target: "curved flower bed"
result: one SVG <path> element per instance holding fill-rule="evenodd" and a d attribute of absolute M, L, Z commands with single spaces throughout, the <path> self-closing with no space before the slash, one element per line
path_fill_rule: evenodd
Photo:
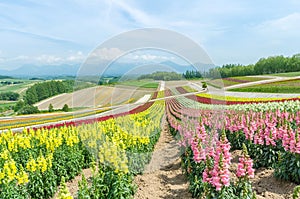
<path fill-rule="evenodd" d="M 189 99 L 205 104 L 225 105 L 229 105 L 246 104 L 261 103 L 276 102 L 295 101 L 299 101 L 300 97 L 290 98 L 246 98 L 238 97 L 222 96 L 207 94 L 206 93 L 202 94 L 193 95 L 185 96 Z M 182 87 L 177 87 L 176 89 L 182 94 L 189 93 Z"/>
<path fill-rule="evenodd" d="M 240 197 L 244 198 L 246 193 L 253 194 L 249 180 L 253 175 L 252 166 L 256 168 L 263 167 L 271 167 L 275 169 L 275 176 L 281 179 L 288 180 L 296 183 L 300 183 L 300 175 L 299 171 L 300 161 L 300 141 L 299 137 L 300 127 L 300 110 L 282 110 L 278 109 L 274 111 L 271 107 L 263 112 L 258 112 L 246 109 L 242 110 L 229 110 L 195 109 L 184 106 L 177 99 L 174 98 L 166 100 L 166 110 L 167 118 L 173 134 L 180 137 L 179 143 L 183 148 L 185 152 L 182 157 L 185 169 L 190 180 L 190 188 L 194 196 L 200 197 L 204 195 L 213 195 L 221 198 L 228 194 L 232 198 Z M 245 155 L 239 159 L 238 169 L 236 173 L 239 182 L 234 182 L 230 181 L 227 169 L 230 164 L 230 154 L 224 149 L 230 150 L 243 149 Z M 167 94 L 171 95 L 169 90 Z"/>

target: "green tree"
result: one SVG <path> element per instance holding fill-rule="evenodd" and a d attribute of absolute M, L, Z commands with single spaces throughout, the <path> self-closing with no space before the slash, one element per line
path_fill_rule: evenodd
<path fill-rule="evenodd" d="M 62 111 L 67 112 L 69 111 L 69 108 L 67 104 L 64 104 L 63 109 L 62 107 Z"/>
<path fill-rule="evenodd" d="M 52 104 L 50 103 L 48 107 L 48 111 L 50 112 L 54 112 L 54 108 Z"/>
<path fill-rule="evenodd" d="M 39 109 L 36 107 L 32 105 L 28 105 L 28 104 L 26 105 L 21 109 L 18 111 L 18 114 L 30 114 L 39 113 Z"/>
<path fill-rule="evenodd" d="M 14 107 L 14 112 L 17 112 L 25 106 L 25 102 L 23 100 L 19 100 Z"/>

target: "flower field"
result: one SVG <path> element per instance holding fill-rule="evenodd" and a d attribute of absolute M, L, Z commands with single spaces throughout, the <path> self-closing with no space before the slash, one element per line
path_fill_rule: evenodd
<path fill-rule="evenodd" d="M 87 178 L 83 175 L 75 198 L 132 198 L 137 188 L 133 180 L 135 175 L 142 174 L 146 165 L 151 159 L 154 147 L 160 136 L 163 116 L 165 115 L 172 135 L 176 138 L 181 149 L 182 166 L 190 183 L 189 189 L 193 196 L 199 198 L 257 198 L 251 183 L 257 168 L 273 168 L 275 177 L 281 180 L 285 180 L 300 184 L 300 99 L 269 101 L 259 100 L 246 103 L 237 103 L 227 106 L 220 104 L 202 103 L 188 96 L 181 96 L 153 102 L 148 102 L 127 112 L 74 122 L 60 123 L 39 128 L 24 129 L 23 132 L 15 133 L 8 131 L 0 134 L 0 198 L 51 198 L 59 191 L 58 198 L 72 198 L 65 185 L 65 181 L 69 181 L 80 174 L 84 168 L 92 168 L 92 178 Z M 157 92 L 153 95 L 151 99 L 187 92 L 182 88 Z M 242 150 L 236 169 L 232 172 L 232 153 L 236 150 Z M 295 188 L 295 198 L 300 190 Z"/>
<path fill-rule="evenodd" d="M 189 98 L 200 103 L 204 104 L 208 104 L 225 105 L 229 105 L 246 104 L 261 103 L 276 102 L 293 101 L 297 101 L 300 99 L 300 95 L 299 97 L 289 98 L 247 98 L 241 97 L 227 96 L 215 95 L 207 93 L 199 93 L 201 94 L 187 96 Z M 176 89 L 179 93 L 183 94 L 188 92 L 185 88 L 181 87 L 177 87 Z"/>
<path fill-rule="evenodd" d="M 300 142 L 299 138 L 300 126 L 300 119 L 299 100 L 282 102 L 263 103 L 239 105 L 232 105 L 232 107 L 223 109 L 217 105 L 205 105 L 195 106 L 189 98 L 181 97 L 166 100 L 166 112 L 168 121 L 173 135 L 180 138 L 178 139 L 182 149 L 182 159 L 185 171 L 190 182 L 190 190 L 194 197 L 217 198 L 255 198 L 255 193 L 252 188 L 250 179 L 254 177 L 254 170 L 263 167 L 267 167 L 275 169 L 274 175 L 277 179 L 290 181 L 300 185 Z M 242 156 L 240 157 L 237 169 L 234 173 L 230 173 L 231 152 L 235 150 L 243 150 Z M 174 94 L 169 90 L 165 92 L 169 96 Z M 295 191 L 295 199 L 298 193 Z"/>
<path fill-rule="evenodd" d="M 10 129 L 24 127 L 29 126 L 38 125 L 46 123 L 58 122 L 64 120 L 69 120 L 80 117 L 83 117 L 96 114 L 109 110 L 109 108 L 105 109 L 101 109 L 89 111 L 86 111 L 82 113 L 62 113 L 55 115 L 50 114 L 45 116 L 39 116 L 24 118 L 15 118 L 2 121 L 1 122 L 0 126 L 0 130 Z"/>
<path fill-rule="evenodd" d="M 70 123 L 36 129 L 24 129 L 24 131 L 19 133 L 5 132 L 0 135 L 0 198 L 51 198 L 57 190 L 58 185 L 65 180 L 71 180 L 80 173 L 83 168 L 94 167 L 94 172 L 92 178 L 92 183 L 89 187 L 84 177 L 80 183 L 80 188 L 78 192 L 78 198 L 131 198 L 134 192 L 135 187 L 132 181 L 134 175 L 143 171 L 144 166 L 150 159 L 153 148 L 160 135 L 161 121 L 164 111 L 164 101 L 157 101 L 154 103 L 147 103 L 129 112 L 118 115 L 109 116 L 99 119 L 82 121 L 78 123 Z M 164 95 L 159 93 L 158 96 Z"/>

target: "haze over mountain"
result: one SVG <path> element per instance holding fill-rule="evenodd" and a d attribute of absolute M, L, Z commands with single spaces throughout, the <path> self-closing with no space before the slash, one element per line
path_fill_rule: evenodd
<path fill-rule="evenodd" d="M 160 63 L 147 63 L 149 64 L 141 63 L 114 63 L 109 66 L 104 75 L 109 76 L 119 76 L 125 74 L 142 74 L 151 73 L 157 71 L 174 71 L 179 73 L 183 73 L 187 70 L 196 70 L 192 65 L 183 65 L 170 61 L 165 61 Z M 24 65 L 16 69 L 12 70 L 0 70 L 0 74 L 9 76 L 18 77 L 41 77 L 48 76 L 46 77 L 57 76 L 76 76 L 81 67 L 80 64 L 62 64 L 58 65 L 45 65 L 41 66 L 33 65 Z M 102 71 L 98 69 L 101 66 L 94 65 L 91 70 L 87 70 L 80 74 L 85 75 L 95 75 L 95 71 Z M 202 64 L 202 68 L 208 69 L 213 66 Z"/>

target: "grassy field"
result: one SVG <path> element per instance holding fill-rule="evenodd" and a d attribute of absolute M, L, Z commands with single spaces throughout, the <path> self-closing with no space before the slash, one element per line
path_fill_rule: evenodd
<path fill-rule="evenodd" d="M 128 86 L 132 86 L 144 88 L 157 88 L 159 84 L 160 83 L 149 80 L 132 80 L 130 81 L 118 82 L 118 84 Z"/>
<path fill-rule="evenodd" d="M 300 76 L 300 71 L 296 71 L 298 72 L 294 72 L 282 73 L 270 74 L 270 76 L 276 76 L 289 77 L 293 77 Z"/>
<path fill-rule="evenodd" d="M 274 93 L 300 93 L 300 79 L 295 79 L 297 80 L 289 80 L 263 84 L 252 86 L 240 88 L 230 89 L 230 91 L 247 92 L 255 92 Z"/>
<path fill-rule="evenodd" d="M 11 102 L 12 101 L 0 101 L 0 108 L 11 106 L 15 105 L 17 103 L 15 101 Z"/>
<path fill-rule="evenodd" d="M 35 83 L 42 81 L 40 80 L 35 80 L 17 79 L 1 79 L 0 82 L 6 81 L 15 82 L 23 82 L 19 84 L 14 84 L 8 85 L 0 84 L 0 92 L 9 92 L 9 91 L 18 93 L 22 95 L 26 90 L 29 87 Z"/>

